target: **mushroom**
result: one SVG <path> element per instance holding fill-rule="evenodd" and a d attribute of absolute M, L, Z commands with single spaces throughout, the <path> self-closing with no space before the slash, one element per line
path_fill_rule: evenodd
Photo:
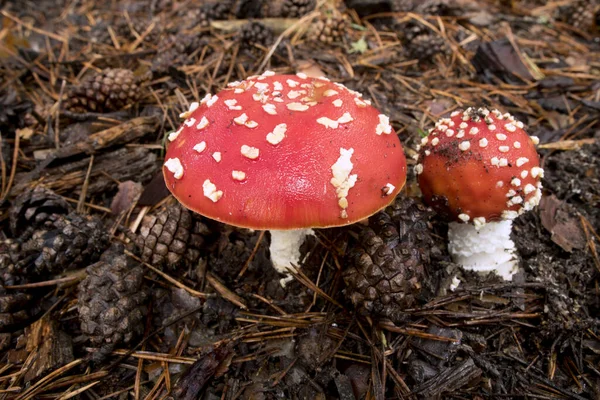
<path fill-rule="evenodd" d="M 425 202 L 450 221 L 448 235 L 449 243 L 448 248 L 455 262 L 466 269 L 485 273 L 493 271 L 506 280 L 511 280 L 518 267 L 518 263 L 515 246 L 510 237 L 513 219 L 537 206 L 541 198 L 541 180 L 543 173 L 535 147 L 539 141 L 537 137 L 528 135 L 523 128 L 523 123 L 515 120 L 510 114 L 484 108 L 469 108 L 465 111 L 454 111 L 449 118 L 442 118 L 421 142 L 418 161 L 415 170 Z"/>
<path fill-rule="evenodd" d="M 270 253 L 275 268 L 291 279 L 288 269 L 299 263 L 299 249 L 306 235 L 313 234 L 313 229 L 348 225 L 368 217 L 388 205 L 403 186 L 406 178 L 406 162 L 401 144 L 387 117 L 379 112 L 358 93 L 325 78 L 309 78 L 305 74 L 277 75 L 268 71 L 259 76 L 253 76 L 243 81 L 230 83 L 227 88 L 214 95 L 209 94 L 181 115 L 185 120 L 179 129 L 169 135 L 169 144 L 163 170 L 168 190 L 187 208 L 205 216 L 238 227 L 270 231 L 271 238 Z"/>

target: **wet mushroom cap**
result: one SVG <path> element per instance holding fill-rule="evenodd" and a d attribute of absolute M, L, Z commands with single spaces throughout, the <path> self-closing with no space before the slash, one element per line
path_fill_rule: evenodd
<path fill-rule="evenodd" d="M 448 219 L 479 224 L 494 221 L 512 219 L 537 205 L 541 197 L 541 179 L 543 175 L 535 145 L 538 141 L 536 137 L 530 137 L 525 131 L 521 122 L 517 121 L 509 114 L 503 114 L 496 110 L 470 108 L 465 111 L 456 111 L 448 118 L 441 119 L 427 137 L 422 140 L 418 163 L 415 168 L 425 201 Z"/>
<path fill-rule="evenodd" d="M 199 103 L 192 104 L 189 111 L 181 115 L 185 120 L 179 130 L 170 134 L 163 172 L 168 189 L 186 207 L 203 215 L 229 224 L 256 229 L 291 229 L 342 226 L 364 219 L 388 205 L 403 186 L 406 178 L 406 162 L 401 144 L 387 117 L 381 114 L 357 93 L 324 78 L 310 78 L 303 75 L 277 75 L 267 72 L 240 82 L 235 82 L 214 96 L 208 95 Z"/>

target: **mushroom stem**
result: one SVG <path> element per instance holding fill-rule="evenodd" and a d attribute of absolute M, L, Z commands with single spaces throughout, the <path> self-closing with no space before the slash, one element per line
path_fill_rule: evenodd
<path fill-rule="evenodd" d="M 454 261 L 465 269 L 483 273 L 493 272 L 509 282 L 518 269 L 518 261 L 514 242 L 510 238 L 512 223 L 511 219 L 498 222 L 489 222 L 479 227 L 469 224 L 453 222 L 449 224 L 448 238 L 449 242 L 448 249 Z"/>
<path fill-rule="evenodd" d="M 294 269 L 298 266 L 300 259 L 300 247 L 304 241 L 305 237 L 309 235 L 314 235 L 313 229 L 297 229 L 293 230 L 270 230 L 271 239 L 270 250 L 271 260 L 275 269 L 286 276 L 279 281 L 283 287 L 294 278 L 288 270 Z"/>

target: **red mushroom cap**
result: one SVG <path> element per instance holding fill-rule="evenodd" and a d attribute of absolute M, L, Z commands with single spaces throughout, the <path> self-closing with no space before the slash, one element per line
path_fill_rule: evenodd
<path fill-rule="evenodd" d="M 422 140 L 419 156 L 419 161 L 415 169 L 425 201 L 446 218 L 458 221 L 482 224 L 486 222 L 512 219 L 537 205 L 541 197 L 541 180 L 543 173 L 535 147 L 538 141 L 537 137 L 530 137 L 523 129 L 523 124 L 515 119 L 509 114 L 502 114 L 497 110 L 490 111 L 484 108 L 470 108 L 465 111 L 456 111 L 448 118 L 441 119 L 427 137 Z"/>
<path fill-rule="evenodd" d="M 189 112 L 182 114 L 185 121 L 179 130 L 169 135 L 170 141 L 163 170 L 167 187 L 184 206 L 205 216 L 233 225 L 257 229 L 291 229 L 342 226 L 366 218 L 388 205 L 403 186 L 406 178 L 406 162 L 402 147 L 386 116 L 382 115 L 357 93 L 324 78 L 309 78 L 305 75 L 277 75 L 267 72 L 260 76 L 253 76 L 242 82 L 235 82 L 214 96 L 208 95 L 199 103 L 192 104 Z"/>

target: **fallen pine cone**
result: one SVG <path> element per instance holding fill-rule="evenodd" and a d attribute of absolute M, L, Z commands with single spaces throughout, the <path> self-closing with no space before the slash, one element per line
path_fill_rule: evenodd
<path fill-rule="evenodd" d="M 105 252 L 98 261 L 87 268 L 87 277 L 79 284 L 78 305 L 79 316 L 83 333 L 88 335 L 93 345 L 100 347 L 100 352 L 96 354 L 96 359 L 100 359 L 117 345 L 128 344 L 143 334 L 145 325 L 144 320 L 147 313 L 146 301 L 148 297 L 143 284 L 143 269 L 139 266 L 134 265 L 133 261 L 124 254 L 122 245 L 114 245 Z"/>
<path fill-rule="evenodd" d="M 132 71 L 127 69 L 112 69 L 108 68 L 86 79 L 79 85 L 69 89 L 65 103 L 65 108 L 70 111 L 76 113 L 95 112 L 100 113 L 117 111 L 134 104 L 139 100 L 140 94 L 139 82 Z"/>
<path fill-rule="evenodd" d="M 433 242 L 428 226 L 428 220 L 433 213 L 430 209 L 410 198 L 398 198 L 393 205 L 369 218 L 369 226 L 362 228 L 359 237 L 359 244 L 348 254 L 348 267 L 342 276 L 347 286 L 345 293 L 361 314 L 373 314 L 398 320 L 403 310 L 413 305 L 425 278 L 425 269 L 430 260 L 430 252 Z"/>

